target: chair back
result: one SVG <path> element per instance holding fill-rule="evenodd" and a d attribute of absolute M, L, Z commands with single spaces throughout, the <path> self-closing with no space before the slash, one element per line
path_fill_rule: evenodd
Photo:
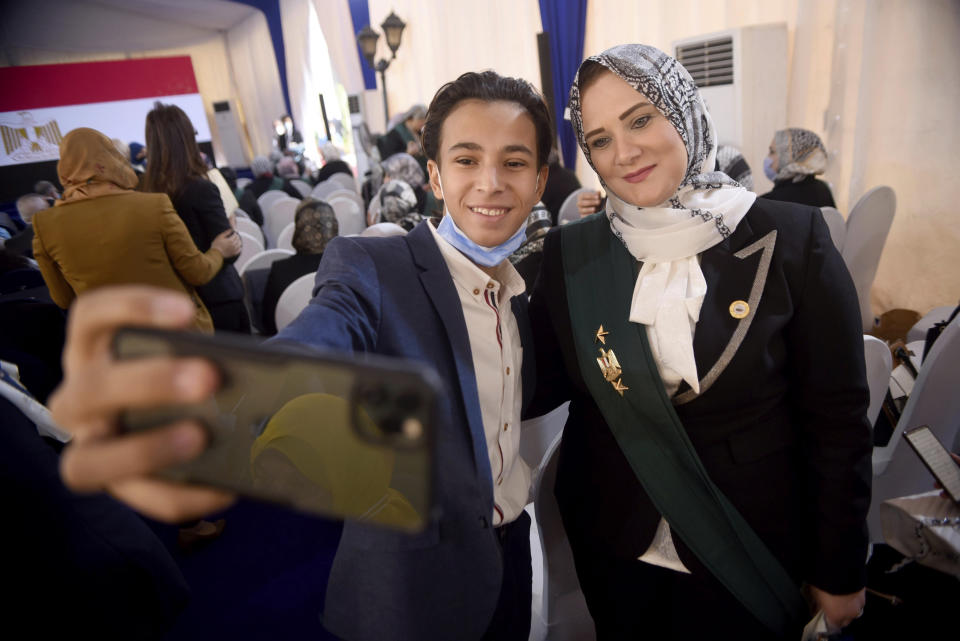
<path fill-rule="evenodd" d="M 334 210 L 338 223 L 339 230 L 337 235 L 346 236 L 360 234 L 366 227 L 365 215 L 362 206 L 353 199 L 344 197 L 335 197 L 327 201 Z"/>
<path fill-rule="evenodd" d="M 278 236 L 276 246 L 277 248 L 295 251 L 292 245 L 292 240 L 295 229 L 295 223 L 290 223 L 282 230 Z"/>
<path fill-rule="evenodd" d="M 277 260 L 291 256 L 295 253 L 291 250 L 279 249 L 274 248 L 265 250 L 255 255 L 243 265 L 237 268 L 241 279 L 245 272 L 251 270 L 268 268 Z"/>
<path fill-rule="evenodd" d="M 238 190 L 242 190 L 248 185 L 252 182 L 252 179 L 247 177 L 238 177 L 236 182 Z"/>
<path fill-rule="evenodd" d="M 840 212 L 835 207 L 820 207 L 824 219 L 829 229 L 832 241 L 838 251 L 842 251 L 843 246 L 846 234 L 846 222 Z"/>
<path fill-rule="evenodd" d="M 330 193 L 343 189 L 343 185 L 328 178 L 328 179 L 316 185 L 311 192 L 311 197 L 319 200 L 326 201 Z"/>
<path fill-rule="evenodd" d="M 960 361 L 960 315 L 943 331 L 922 362 L 912 391 L 888 445 L 873 449 L 873 493 L 868 520 L 871 542 L 883 541 L 880 525 L 879 506 L 887 499 L 929 491 L 933 489 L 934 478 L 908 444 L 901 443 L 903 431 L 926 425 L 948 449 L 955 448 L 960 424 L 960 396 L 957 392 L 957 372 Z"/>
<path fill-rule="evenodd" d="M 892 224 L 896 207 L 895 192 L 889 187 L 881 186 L 870 190 L 860 198 L 849 214 L 846 226 L 846 233 L 841 254 L 853 279 L 859 300 L 864 332 L 868 331 L 872 328 L 874 319 L 870 303 L 870 293 L 888 233 Z"/>
<path fill-rule="evenodd" d="M 564 201 L 557 213 L 557 224 L 562 225 L 579 220 L 580 216 L 577 204 L 577 196 L 581 193 L 594 190 L 587 188 L 580 188 L 569 194 Z"/>
<path fill-rule="evenodd" d="M 277 331 L 281 330 L 293 321 L 308 304 L 311 298 L 315 276 L 314 272 L 300 277 L 288 286 L 281 295 L 278 301 L 275 316 Z"/>
<path fill-rule="evenodd" d="M 864 335 L 864 350 L 866 365 L 866 371 L 870 400 L 867 415 L 868 422 L 871 426 L 875 424 L 889 385 L 892 368 L 892 357 L 889 348 L 884 341 L 869 335 Z"/>
<path fill-rule="evenodd" d="M 327 194 L 327 203 L 336 198 L 348 198 L 354 201 L 362 208 L 364 208 L 363 198 L 356 192 L 348 189 L 339 188 Z"/>
<path fill-rule="evenodd" d="M 907 342 L 918 341 L 925 341 L 927 332 L 936 323 L 946 321 L 955 308 L 954 306 L 944 306 L 935 308 L 926 314 L 908 331 L 906 340 Z"/>
<path fill-rule="evenodd" d="M 378 237 L 401 236 L 407 233 L 405 229 L 395 223 L 387 222 L 382 222 L 370 226 L 364 229 L 359 235 L 363 237 Z"/>
<path fill-rule="evenodd" d="M 240 254 L 234 264 L 239 272 L 247 262 L 259 253 L 263 252 L 264 248 L 262 242 L 254 236 L 243 231 L 238 231 L 242 241 L 242 246 Z"/>
<path fill-rule="evenodd" d="M 257 200 L 258 204 L 263 212 L 269 211 L 275 201 L 285 198 L 291 198 L 285 191 L 272 189 L 264 192 Z"/>
<path fill-rule="evenodd" d="M 339 172 L 332 175 L 328 179 L 329 181 L 337 185 L 341 188 L 349 190 L 356 194 L 358 192 L 356 182 L 352 175 L 349 175 Z"/>
<path fill-rule="evenodd" d="M 280 232 L 288 225 L 294 222 L 295 218 L 295 212 L 301 201 L 288 197 L 276 201 L 270 210 L 265 210 L 264 225 L 264 231 L 270 247 L 276 247 Z"/>
<path fill-rule="evenodd" d="M 301 195 L 301 197 L 306 198 L 311 194 L 312 188 L 308 183 L 300 179 L 291 179 L 290 183 Z"/>
<path fill-rule="evenodd" d="M 558 434 L 551 443 L 544 456 L 544 462 L 534 484 L 534 504 L 543 558 L 543 602 L 542 615 L 547 628 L 547 639 L 563 641 L 591 641 L 595 639 L 595 628 L 577 578 L 572 552 L 564 530 L 554 492 L 562 433 Z"/>
<path fill-rule="evenodd" d="M 236 230 L 247 234 L 259 240 L 261 244 L 265 246 L 266 242 L 263 232 L 259 225 L 249 218 L 245 217 L 237 216 L 236 221 Z"/>

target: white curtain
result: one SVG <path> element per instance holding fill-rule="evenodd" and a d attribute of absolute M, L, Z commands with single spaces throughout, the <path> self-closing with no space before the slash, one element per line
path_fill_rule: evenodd
<path fill-rule="evenodd" d="M 361 94 L 364 90 L 363 80 L 358 51 L 349 7 L 348 0 L 312 0 L 327 46 L 331 64 L 335 78 L 344 88 L 347 94 Z"/>
<path fill-rule="evenodd" d="M 272 150 L 274 138 L 272 122 L 286 111 L 281 88 L 277 63 L 265 17 L 259 12 L 255 12 L 227 32 L 227 48 L 239 100 L 241 104 L 247 132 L 255 155 L 267 155 Z"/>
<path fill-rule="evenodd" d="M 420 0 L 369 0 L 369 9 L 372 29 L 382 33 L 380 25 L 392 10 L 407 24 L 397 56 L 386 72 L 390 116 L 406 110 L 415 103 L 427 104 L 440 86 L 465 72 L 493 69 L 502 74 L 527 79 L 540 88 L 540 79 L 536 35 L 542 30 L 537 0 L 448 0 L 440 2 L 424 2 Z M 381 33 L 377 59 L 389 58 L 390 52 Z M 383 122 L 370 122 L 371 129 L 378 130 L 383 127 Z"/>

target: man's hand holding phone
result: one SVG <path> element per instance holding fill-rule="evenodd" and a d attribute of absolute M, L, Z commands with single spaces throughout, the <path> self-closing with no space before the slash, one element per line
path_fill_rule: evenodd
<path fill-rule="evenodd" d="M 194 304 L 188 297 L 162 289 L 140 286 L 125 286 L 94 291 L 79 297 L 71 310 L 64 353 L 64 380 L 49 402 L 54 420 L 74 435 L 61 460 L 61 474 L 67 486 L 77 491 L 105 491 L 150 517 L 170 522 L 195 518 L 227 507 L 235 498 L 229 493 L 212 488 L 189 486 L 151 478 L 152 474 L 167 466 L 194 458 L 205 448 L 205 431 L 197 421 L 181 421 L 158 429 L 121 435 L 119 418 L 123 410 L 199 401 L 209 396 L 219 383 L 216 369 L 203 359 L 157 357 L 118 362 L 110 352 L 114 332 L 123 325 L 175 329 L 186 328 L 194 318 Z"/>

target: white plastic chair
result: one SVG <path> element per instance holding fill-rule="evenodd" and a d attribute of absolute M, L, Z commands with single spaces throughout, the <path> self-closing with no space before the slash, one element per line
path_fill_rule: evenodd
<path fill-rule="evenodd" d="M 275 316 L 277 330 L 280 331 L 294 320 L 307 305 L 311 299 L 313 286 L 316 274 L 310 273 L 299 278 L 289 285 L 283 292 L 278 301 Z"/>
<path fill-rule="evenodd" d="M 870 426 L 874 425 L 880 412 L 882 403 L 885 397 L 889 383 L 892 369 L 892 357 L 889 348 L 884 341 L 869 335 L 864 335 L 864 349 L 866 365 L 866 372 L 870 399 L 867 416 Z"/>
<path fill-rule="evenodd" d="M 311 194 L 312 188 L 308 183 L 300 179 L 291 179 L 290 183 L 301 195 L 304 198 L 308 197 Z"/>
<path fill-rule="evenodd" d="M 557 225 L 563 225 L 580 219 L 580 214 L 577 205 L 577 197 L 581 192 L 594 191 L 588 188 L 581 188 L 576 190 L 567 196 L 557 213 Z"/>
<path fill-rule="evenodd" d="M 266 242 L 262 230 L 259 225 L 258 225 L 248 217 L 242 217 L 238 215 L 236 218 L 236 228 L 238 232 L 242 232 L 250 235 L 259 240 L 261 245 L 265 245 Z"/>
<path fill-rule="evenodd" d="M 244 273 L 256 269 L 263 269 L 268 268 L 277 260 L 291 256 L 295 253 L 291 250 L 279 249 L 275 248 L 262 251 L 251 258 L 243 265 L 237 268 L 240 276 L 243 277 Z"/>
<path fill-rule="evenodd" d="M 874 319 L 870 303 L 870 293 L 888 233 L 892 224 L 896 207 L 896 197 L 891 187 L 881 186 L 870 190 L 860 198 L 849 214 L 846 226 L 846 233 L 841 254 L 853 279 L 859 300 L 864 332 L 868 332 L 872 328 Z"/>
<path fill-rule="evenodd" d="M 326 201 L 328 197 L 332 192 L 343 189 L 343 186 L 337 182 L 327 179 L 314 187 L 311 193 L 311 197 L 319 200 Z"/>
<path fill-rule="evenodd" d="M 842 214 L 834 207 L 821 207 L 822 214 L 829 229 L 832 241 L 838 251 L 842 251 L 843 246 L 846 234 L 846 222 L 843 218 Z"/>
<path fill-rule="evenodd" d="M 591 641 L 596 638 L 594 625 L 578 582 L 572 554 L 563 526 L 554 494 L 559 448 L 563 434 L 557 435 L 546 451 L 544 464 L 534 483 L 534 506 L 543 557 L 543 602 L 542 617 L 547 627 L 547 638 L 553 641 Z"/>
<path fill-rule="evenodd" d="M 294 222 L 296 210 L 301 201 L 288 197 L 277 200 L 269 210 L 264 210 L 265 214 L 264 219 L 264 231 L 270 247 L 276 247 L 280 232 L 288 225 Z"/>
<path fill-rule="evenodd" d="M 352 175 L 350 176 L 341 172 L 339 172 L 332 175 L 327 180 L 337 185 L 341 188 L 347 189 L 357 194 L 357 187 L 356 182 Z"/>
<path fill-rule="evenodd" d="M 356 202 L 363 210 L 364 204 L 362 197 L 358 193 L 347 189 L 339 188 L 327 194 L 326 200 L 329 202 L 337 198 L 348 198 Z"/>
<path fill-rule="evenodd" d="M 234 265 L 237 270 L 241 270 L 246 263 L 255 256 L 264 250 L 262 242 L 255 237 L 243 231 L 237 230 L 242 240 L 242 246 L 241 251 Z"/>
<path fill-rule="evenodd" d="M 327 201 L 334 211 L 338 222 L 338 235 L 345 236 L 359 234 L 366 228 L 366 224 L 365 215 L 361 205 L 358 205 L 353 199 L 342 197 L 336 197 Z"/>
<path fill-rule="evenodd" d="M 873 480 L 872 497 L 868 520 L 871 543 L 883 542 L 880 520 L 879 507 L 886 499 L 915 494 L 932 490 L 934 479 L 924 465 L 908 445 L 902 443 L 902 432 L 926 424 L 947 448 L 954 447 L 960 425 L 960 396 L 957 392 L 957 371 L 960 360 L 960 315 L 945 329 L 922 362 L 915 384 L 888 445 L 873 448 Z"/>
<path fill-rule="evenodd" d="M 273 204 L 278 200 L 285 198 L 290 198 L 290 196 L 281 190 L 268 190 L 261 195 L 257 200 L 258 204 L 263 212 L 269 211 Z"/>
<path fill-rule="evenodd" d="M 279 249 L 287 249 L 293 251 L 295 251 L 292 245 L 292 241 L 295 229 L 295 223 L 290 223 L 282 230 L 278 236 L 276 246 Z"/>
<path fill-rule="evenodd" d="M 395 223 L 387 222 L 383 222 L 372 225 L 364 229 L 359 235 L 363 237 L 380 237 L 401 236 L 407 233 L 405 229 Z"/>
<path fill-rule="evenodd" d="M 935 308 L 923 316 L 907 333 L 907 342 L 918 341 L 925 341 L 927 331 L 932 328 L 935 323 L 945 321 L 956 307 L 952 306 L 943 306 Z"/>
<path fill-rule="evenodd" d="M 252 182 L 252 179 L 245 177 L 239 177 L 236 182 L 238 190 L 242 190 L 248 185 Z"/>

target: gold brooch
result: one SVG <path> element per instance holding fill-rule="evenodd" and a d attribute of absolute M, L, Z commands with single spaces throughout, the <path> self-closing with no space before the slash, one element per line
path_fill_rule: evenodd
<path fill-rule="evenodd" d="M 595 344 L 598 340 L 600 343 L 605 345 L 605 336 L 609 334 L 609 332 L 604 330 L 602 325 L 602 323 L 596 332 L 595 337 Z"/>
<path fill-rule="evenodd" d="M 746 301 L 740 300 L 736 300 L 729 305 L 729 312 L 732 317 L 736 319 L 742 319 L 749 315 L 750 311 L 750 306 Z"/>
<path fill-rule="evenodd" d="M 621 377 L 622 373 L 621 367 L 615 354 L 612 349 L 604 351 L 604 348 L 599 348 L 600 356 L 597 361 L 605 380 L 613 385 L 614 390 L 622 396 L 624 391 L 629 389 L 627 386 L 623 385 Z"/>

